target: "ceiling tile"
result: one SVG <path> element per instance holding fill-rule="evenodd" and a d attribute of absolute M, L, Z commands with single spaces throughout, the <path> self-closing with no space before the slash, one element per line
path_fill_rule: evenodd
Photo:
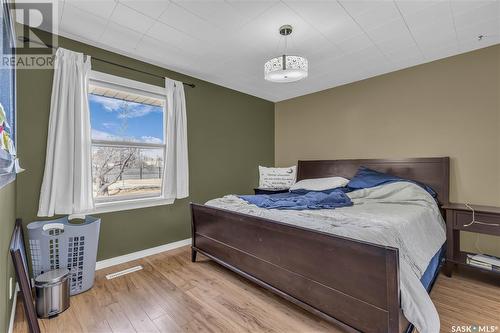
<path fill-rule="evenodd" d="M 375 10 L 380 6 L 382 1 L 366 0 L 358 0 L 354 1 L 350 0 L 342 0 L 344 1 L 340 1 L 342 5 L 347 11 L 350 15 L 355 16 L 359 16 L 367 13 L 371 11 Z"/>
<path fill-rule="evenodd" d="M 109 45 L 118 49 L 125 50 L 135 50 L 138 43 L 143 35 L 139 33 L 124 26 L 111 22 L 110 22 L 107 27 L 100 40 L 100 42 L 106 45 Z"/>
<path fill-rule="evenodd" d="M 448 0 L 396 0 L 395 3 L 402 13 L 402 14 L 406 16 L 425 9 L 428 7 L 441 3 L 448 3 Z"/>
<path fill-rule="evenodd" d="M 363 72 L 356 73 L 352 72 L 350 73 L 339 73 L 335 75 L 325 75 L 321 77 L 315 79 L 315 84 L 313 89 L 307 92 L 310 93 L 317 91 L 327 89 L 331 87 L 343 85 L 357 80 L 354 78 L 363 77 Z M 296 94 L 297 96 L 302 94 Z"/>
<path fill-rule="evenodd" d="M 202 60 L 205 61 L 221 60 L 221 54 L 218 50 L 214 50 L 210 45 L 187 35 L 171 27 L 158 22 L 153 25 L 146 35 L 156 40 L 162 47 L 176 51 L 189 57 L 197 60 L 193 62 L 193 67 L 203 66 Z"/>
<path fill-rule="evenodd" d="M 425 28 L 416 30 L 413 31 L 413 35 L 418 44 L 421 49 L 430 49 L 444 45 L 453 43 L 457 46 L 457 35 L 453 27 L 445 27 L 437 25 L 435 26 L 429 26 Z"/>
<path fill-rule="evenodd" d="M 229 41 L 227 44 L 220 44 L 220 47 L 215 51 L 211 51 L 212 54 L 216 52 L 221 53 L 220 58 L 220 62 L 232 62 L 236 64 L 241 64 L 238 66 L 245 66 L 249 63 L 260 63 L 263 65 L 264 62 L 270 58 L 278 56 L 282 54 L 282 50 L 278 50 L 277 48 L 267 49 L 269 48 L 250 48 L 244 43 L 238 43 L 234 44 Z"/>
<path fill-rule="evenodd" d="M 264 73 L 264 67 L 265 59 L 235 59 L 213 66 L 218 70 L 229 70 L 235 77 L 242 76 L 254 75 L 258 75 L 263 77 Z"/>
<path fill-rule="evenodd" d="M 456 34 L 453 19 L 451 8 L 449 2 L 440 1 L 436 2 L 433 2 L 421 9 L 410 13 L 403 13 L 406 22 L 412 34 L 420 48 L 423 49 L 439 47 L 443 44 L 457 42 Z"/>
<path fill-rule="evenodd" d="M 422 62 L 424 60 L 422 55 L 420 51 L 416 45 L 415 45 L 407 47 L 403 48 L 402 48 L 394 52 L 386 54 L 387 58 L 393 63 L 395 64 L 400 63 L 414 59 L 418 59 Z"/>
<path fill-rule="evenodd" d="M 453 22 L 452 13 L 450 5 L 448 2 L 439 1 L 425 7 L 420 10 L 410 13 L 403 13 L 404 18 L 410 29 L 418 28 L 423 27 L 430 24 L 440 24 L 443 26 L 452 26 Z"/>
<path fill-rule="evenodd" d="M 97 41 L 103 33 L 107 25 L 107 20 L 66 3 L 64 9 L 61 22 L 60 21 L 59 30 L 76 36 L 80 36 L 90 40 Z"/>
<path fill-rule="evenodd" d="M 66 0 L 63 4 L 59 30 L 61 35 L 114 51 L 189 75 L 274 101 L 281 100 L 328 88 L 483 47 L 500 43 L 500 13 L 497 1 L 439 0 L 393 0 L 344 1 L 248 0 L 181 0 L 174 2 L 166 0 Z M 279 35 L 278 28 L 284 24 L 292 24 L 294 31 L 288 42 L 287 53 L 305 56 L 309 61 L 309 78 L 289 85 L 266 82 L 263 77 L 263 65 L 265 61 L 284 52 L 284 38 Z M 476 39 L 479 34 L 487 35 L 482 42 Z"/>
<path fill-rule="evenodd" d="M 472 8 L 472 9 L 459 13 L 455 13 L 454 18 L 455 23 L 457 30 L 467 28 L 465 27 L 475 25 L 481 22 L 497 19 L 500 17 L 500 2 L 494 2 L 492 3 L 488 3 L 482 6 Z"/>
<path fill-rule="evenodd" d="M 251 22 L 243 27 L 238 31 L 238 35 L 248 42 L 248 47 L 255 49 L 281 53 L 284 39 L 279 33 L 279 26 L 286 24 L 290 24 L 293 28 L 293 33 L 288 38 L 288 53 L 304 52 L 306 50 L 312 49 L 329 42 L 326 38 L 315 30 L 309 24 L 286 5 L 279 3 Z"/>
<path fill-rule="evenodd" d="M 412 38 L 404 34 L 399 34 L 393 38 L 385 40 L 376 44 L 379 49 L 383 54 L 387 54 L 397 52 L 398 50 L 417 46 Z"/>
<path fill-rule="evenodd" d="M 387 60 L 386 59 L 385 55 L 381 52 L 380 51 L 378 47 L 374 45 L 372 45 L 368 47 L 349 54 L 349 58 L 355 61 L 362 62 L 370 61 L 371 62 L 379 61 L 383 62 Z"/>
<path fill-rule="evenodd" d="M 285 0 L 285 4 L 304 19 L 321 31 L 328 30 L 335 26 L 335 22 L 340 18 L 349 18 L 344 10 L 337 2 L 319 1 L 308 1 L 310 2 L 301 1 Z"/>
<path fill-rule="evenodd" d="M 339 58 L 333 59 L 327 58 L 312 65 L 320 70 L 320 75 L 343 76 L 348 73 L 362 73 L 362 67 L 348 55 L 343 55 L 345 56 Z"/>
<path fill-rule="evenodd" d="M 132 30 L 142 33 L 146 32 L 154 23 L 155 21 L 150 17 L 140 13 L 137 11 L 126 6 L 121 4 L 117 4 L 116 8 L 110 18 L 110 21 L 127 27 Z"/>
<path fill-rule="evenodd" d="M 309 61 L 309 62 L 314 63 L 320 60 L 327 58 L 332 59 L 336 59 L 344 56 L 346 54 L 339 47 L 333 44 L 328 43 L 312 50 L 306 55 Z"/>
<path fill-rule="evenodd" d="M 232 0 L 225 1 L 237 11 L 240 15 L 244 16 L 248 20 L 254 19 L 262 14 L 271 7 L 279 3 L 279 0 L 252 1 Z"/>
<path fill-rule="evenodd" d="M 381 75 L 385 73 L 387 73 L 394 70 L 394 66 L 387 60 L 386 59 L 379 61 L 377 60 L 373 61 L 369 60 L 361 62 L 360 64 L 363 68 L 364 79 L 365 78 Z"/>
<path fill-rule="evenodd" d="M 468 12 L 473 11 L 476 9 L 484 6 L 493 4 L 497 2 L 497 0 L 463 0 L 461 1 L 450 1 L 451 6 L 455 15 L 461 14 L 465 12 Z"/>
<path fill-rule="evenodd" d="M 226 34 L 219 28 L 176 4 L 171 4 L 158 19 L 160 21 L 165 24 L 189 35 L 189 36 L 198 38 L 208 42 L 214 42 L 218 37 L 225 38 Z"/>
<path fill-rule="evenodd" d="M 427 61 L 431 61 L 451 56 L 452 55 L 457 54 L 459 50 L 456 42 L 454 42 L 446 45 L 442 45 L 434 47 L 426 48 L 424 50 L 424 55 Z"/>
<path fill-rule="evenodd" d="M 345 53 L 350 53 L 365 49 L 373 45 L 372 41 L 368 38 L 366 34 L 363 33 L 361 34 L 338 43 L 338 47 Z"/>
<path fill-rule="evenodd" d="M 173 54 L 175 54 L 179 51 L 168 46 L 156 39 L 148 36 L 144 36 L 138 43 L 137 48 L 141 50 L 144 54 L 148 54 L 152 58 L 158 58 L 164 56 L 170 52 Z"/>
<path fill-rule="evenodd" d="M 375 43 L 379 43 L 385 41 L 395 39 L 401 37 L 411 39 L 411 35 L 410 35 L 406 26 L 404 22 L 400 17 L 391 21 L 387 22 L 382 25 L 375 28 L 371 29 L 366 32 Z"/>
<path fill-rule="evenodd" d="M 229 29 L 234 29 L 241 26 L 247 22 L 247 18 L 229 4 L 223 1 L 194 1 L 174 0 L 176 4 L 183 7 L 187 10 L 201 18 L 219 27 Z"/>
<path fill-rule="evenodd" d="M 345 59 L 341 58 L 335 59 L 326 59 L 311 64 L 309 70 L 309 75 L 310 81 L 314 81 L 315 79 L 326 75 L 327 76 L 337 77 L 340 75 L 344 75 L 343 73 L 349 70 L 360 71 L 360 66 L 349 60 L 349 69 L 342 66 L 346 64 Z M 305 82 L 307 85 L 307 81 L 302 81 Z"/>
<path fill-rule="evenodd" d="M 462 52 L 467 52 L 478 49 L 486 47 L 493 45 L 500 44 L 500 35 L 495 35 L 497 36 L 493 36 L 483 39 L 485 40 L 480 41 L 474 40 L 467 42 L 460 42 L 459 47 L 459 51 Z"/>
<path fill-rule="evenodd" d="M 143 54 L 147 54 L 150 59 L 155 63 L 160 64 L 165 64 L 166 67 L 173 70 L 182 68 L 187 69 L 189 65 L 199 60 L 198 58 L 163 43 L 153 38 L 145 36 L 141 39 L 137 45 L 137 49 Z M 190 70 L 195 71 L 198 69 L 191 65 Z"/>
<path fill-rule="evenodd" d="M 458 28 L 457 33 L 458 39 L 460 44 L 466 44 L 475 43 L 480 44 L 483 42 L 487 42 L 492 38 L 498 37 L 500 34 L 500 18 L 496 18 L 488 21 L 479 22 L 473 25 L 468 25 L 463 28 Z M 481 35 L 485 36 L 480 42 L 477 37 Z"/>
<path fill-rule="evenodd" d="M 166 45 L 175 49 L 182 50 L 187 54 L 196 54 L 201 42 L 171 27 L 157 21 L 148 31 L 146 35 L 164 43 Z"/>
<path fill-rule="evenodd" d="M 92 14 L 106 19 L 110 17 L 115 7 L 116 3 L 114 0 L 87 0 L 83 1 L 79 0 L 65 0 L 65 4 L 70 4 Z"/>
<path fill-rule="evenodd" d="M 392 64 L 394 65 L 393 70 L 392 68 L 393 71 L 411 67 L 421 64 L 425 61 L 424 60 L 421 56 L 417 55 L 413 55 L 405 58 L 403 58 L 392 60 Z"/>
<path fill-rule="evenodd" d="M 123 4 L 139 12 L 152 18 L 157 19 L 167 8 L 171 3 L 167 0 L 118 0 Z"/>
<path fill-rule="evenodd" d="M 385 24 L 385 22 L 391 21 L 400 17 L 400 14 L 393 1 L 343 1 L 342 3 L 354 19 L 365 31 Z M 351 11 L 350 7 L 354 7 L 354 10 Z M 359 7 L 360 2 L 364 6 Z"/>
<path fill-rule="evenodd" d="M 359 35 L 363 32 L 360 28 L 338 2 L 334 1 L 296 1 L 290 0 L 285 3 L 295 12 L 329 39 L 331 42 L 336 43 Z"/>
<path fill-rule="evenodd" d="M 404 49 L 416 47 L 416 45 L 404 22 L 401 18 L 399 18 L 366 32 L 384 54 L 393 53 L 401 49 Z"/>

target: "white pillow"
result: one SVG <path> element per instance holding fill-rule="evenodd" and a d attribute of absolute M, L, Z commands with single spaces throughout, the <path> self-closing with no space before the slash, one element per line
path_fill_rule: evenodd
<path fill-rule="evenodd" d="M 287 189 L 295 183 L 296 179 L 296 166 L 289 167 L 285 168 L 275 168 L 259 166 L 259 173 L 260 177 L 259 182 L 259 188 L 266 189 Z"/>
<path fill-rule="evenodd" d="M 290 191 L 298 190 L 317 191 L 322 191 L 346 186 L 348 184 L 349 180 L 345 178 L 341 177 L 328 177 L 324 178 L 305 179 L 298 182 L 293 185 L 290 189 Z"/>

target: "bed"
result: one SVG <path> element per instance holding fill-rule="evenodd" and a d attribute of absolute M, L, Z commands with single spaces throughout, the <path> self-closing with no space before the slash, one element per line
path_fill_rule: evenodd
<path fill-rule="evenodd" d="M 400 291 L 400 264 L 399 251 L 397 247 L 379 245 L 369 242 L 310 229 L 276 220 L 205 205 L 191 204 L 192 220 L 192 260 L 195 261 L 197 252 L 201 253 L 220 264 L 301 307 L 325 319 L 335 323 L 347 331 L 376 332 L 387 332 L 391 333 L 408 331 L 413 328 L 402 314 Z M 297 180 L 335 176 L 351 178 L 361 165 L 372 169 L 429 185 L 436 193 L 436 198 L 440 206 L 449 202 L 449 157 L 438 158 L 417 158 L 397 160 L 374 159 L 346 160 L 299 161 Z M 437 275 L 442 254 L 437 252 L 429 264 L 435 267 L 428 274 L 426 288 L 430 289 Z"/>

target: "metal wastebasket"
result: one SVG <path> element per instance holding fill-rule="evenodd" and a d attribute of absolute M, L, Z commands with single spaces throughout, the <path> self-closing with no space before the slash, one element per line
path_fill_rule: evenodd
<path fill-rule="evenodd" d="M 66 310 L 70 304 L 70 290 L 68 276 L 69 278 L 69 270 L 65 268 L 62 268 L 53 270 L 43 273 L 35 278 L 35 299 L 37 315 L 41 318 L 47 318 L 52 317 Z"/>

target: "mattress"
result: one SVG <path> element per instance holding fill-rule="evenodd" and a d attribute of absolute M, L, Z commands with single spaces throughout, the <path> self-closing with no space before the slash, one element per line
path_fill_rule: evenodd
<path fill-rule="evenodd" d="M 429 293 L 437 276 L 438 275 L 441 264 L 444 259 L 446 250 L 446 244 L 444 244 L 432 258 L 429 263 L 425 271 L 420 280 L 422 284 Z"/>
<path fill-rule="evenodd" d="M 334 209 L 308 210 L 299 211 L 264 209 L 251 204 L 234 195 L 208 201 L 206 205 L 273 220 L 314 230 L 386 246 L 399 248 L 400 269 L 401 306 L 405 316 L 421 333 L 430 333 L 439 332 L 439 317 L 427 291 L 435 277 L 442 254 L 442 247 L 446 239 L 444 221 L 433 197 L 419 186 L 408 182 L 399 182 L 355 191 L 348 194 L 354 204 L 353 206 Z"/>

